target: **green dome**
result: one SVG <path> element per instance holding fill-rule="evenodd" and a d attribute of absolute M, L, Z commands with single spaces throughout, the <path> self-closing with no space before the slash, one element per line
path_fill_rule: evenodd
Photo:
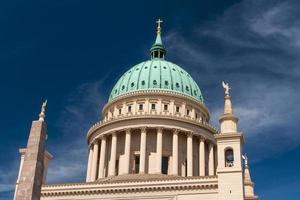
<path fill-rule="evenodd" d="M 130 93 L 141 91 L 145 91 L 149 92 L 154 91 L 161 91 L 170 92 L 183 95 L 185 96 L 189 96 L 203 103 L 204 101 L 200 89 L 196 83 L 193 79 L 187 72 L 177 65 L 168 61 L 164 60 L 166 52 L 166 50 L 162 42 L 161 35 L 161 30 L 160 23 L 163 21 L 158 20 L 157 34 L 155 42 L 152 46 L 150 50 L 151 54 L 151 60 L 146 61 L 141 63 L 134 66 L 124 74 L 117 82 L 112 91 L 110 95 L 109 100 L 110 101 L 120 96 L 125 94 Z"/>
<path fill-rule="evenodd" d="M 138 91 L 166 91 L 189 96 L 203 103 L 204 101 L 200 89 L 196 83 L 193 79 L 187 72 L 177 65 L 171 62 L 161 59 L 153 59 L 138 64 L 134 66 L 123 75 L 117 82 L 112 91 L 110 95 L 109 101 L 121 95 Z"/>

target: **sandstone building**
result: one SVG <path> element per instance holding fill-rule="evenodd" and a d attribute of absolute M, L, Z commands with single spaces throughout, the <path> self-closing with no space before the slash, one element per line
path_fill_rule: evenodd
<path fill-rule="evenodd" d="M 259 200 L 254 192 L 246 156 L 242 156 L 243 141 L 243 134 L 237 130 L 238 118 L 233 114 L 229 85 L 223 82 L 224 92 L 224 114 L 219 118 L 220 126 L 219 130 L 210 125 L 210 114 L 205 104 L 199 87 L 190 74 L 176 64 L 165 60 L 166 50 L 162 42 L 160 20 L 158 20 L 157 34 L 155 42 L 150 50 L 151 59 L 134 66 L 122 75 L 113 88 L 108 101 L 102 111 L 102 120 L 91 127 L 87 134 L 88 150 L 88 158 L 86 179 L 83 183 L 46 184 L 45 179 L 47 172 L 48 161 L 53 158 L 45 149 L 47 134 L 47 128 L 44 121 L 46 103 L 43 104 L 39 120 L 33 122 L 28 142 L 27 148 L 20 150 L 21 156 L 20 172 L 17 180 L 15 196 L 15 200 L 39 199 L 52 200 L 115 199 L 137 199 L 216 200 Z"/>

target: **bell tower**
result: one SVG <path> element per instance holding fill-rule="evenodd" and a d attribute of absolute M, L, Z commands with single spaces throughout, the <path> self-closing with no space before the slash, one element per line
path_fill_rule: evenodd
<path fill-rule="evenodd" d="M 217 198 L 220 200 L 244 200 L 244 185 L 243 180 L 242 159 L 242 155 L 243 137 L 242 133 L 237 131 L 237 127 L 238 119 L 233 113 L 231 102 L 231 97 L 229 93 L 230 88 L 229 85 L 222 82 L 223 87 L 225 91 L 225 98 L 224 113 L 219 119 L 221 133 L 215 136 L 217 143 L 218 165 L 217 169 L 219 197 Z"/>
<path fill-rule="evenodd" d="M 39 200 L 41 192 L 41 187 L 45 180 L 47 169 L 48 161 L 52 159 L 52 155 L 45 150 L 45 146 L 47 137 L 47 127 L 45 121 L 44 123 L 45 117 L 46 100 L 42 105 L 41 112 L 38 120 L 32 122 L 32 124 L 28 140 L 27 147 L 23 149 L 20 149 L 21 159 L 18 178 L 17 179 L 14 198 L 16 200 Z"/>

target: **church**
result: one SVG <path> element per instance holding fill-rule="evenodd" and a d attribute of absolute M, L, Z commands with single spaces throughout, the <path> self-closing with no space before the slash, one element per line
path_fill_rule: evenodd
<path fill-rule="evenodd" d="M 198 85 L 189 73 L 179 66 L 166 60 L 166 50 L 161 37 L 161 19 L 157 23 L 156 39 L 150 50 L 150 59 L 133 66 L 120 77 L 113 88 L 106 104 L 102 110 L 102 118 L 87 131 L 86 137 L 88 150 L 86 180 L 79 183 L 46 184 L 48 163 L 53 157 L 46 149 L 46 143 L 48 135 L 45 119 L 46 102 L 44 102 L 38 120 L 33 121 L 29 135 L 27 147 L 20 149 L 20 163 L 19 172 L 16 183 L 14 200 L 75 200 L 97 200 L 123 199 L 192 200 L 259 200 L 254 191 L 254 185 L 250 175 L 247 156 L 242 154 L 244 142 L 243 133 L 237 128 L 238 118 L 233 111 L 229 83 L 222 82 L 224 93 L 224 100 L 219 101 L 224 104 L 224 112 L 219 118 L 219 129 L 210 124 L 210 114 Z"/>

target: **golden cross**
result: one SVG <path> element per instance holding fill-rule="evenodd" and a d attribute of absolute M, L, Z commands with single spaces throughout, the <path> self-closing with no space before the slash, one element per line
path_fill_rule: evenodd
<path fill-rule="evenodd" d="M 164 22 L 160 19 L 159 19 L 155 22 L 158 24 L 157 29 L 157 34 L 160 34 L 161 32 L 161 23 Z"/>

